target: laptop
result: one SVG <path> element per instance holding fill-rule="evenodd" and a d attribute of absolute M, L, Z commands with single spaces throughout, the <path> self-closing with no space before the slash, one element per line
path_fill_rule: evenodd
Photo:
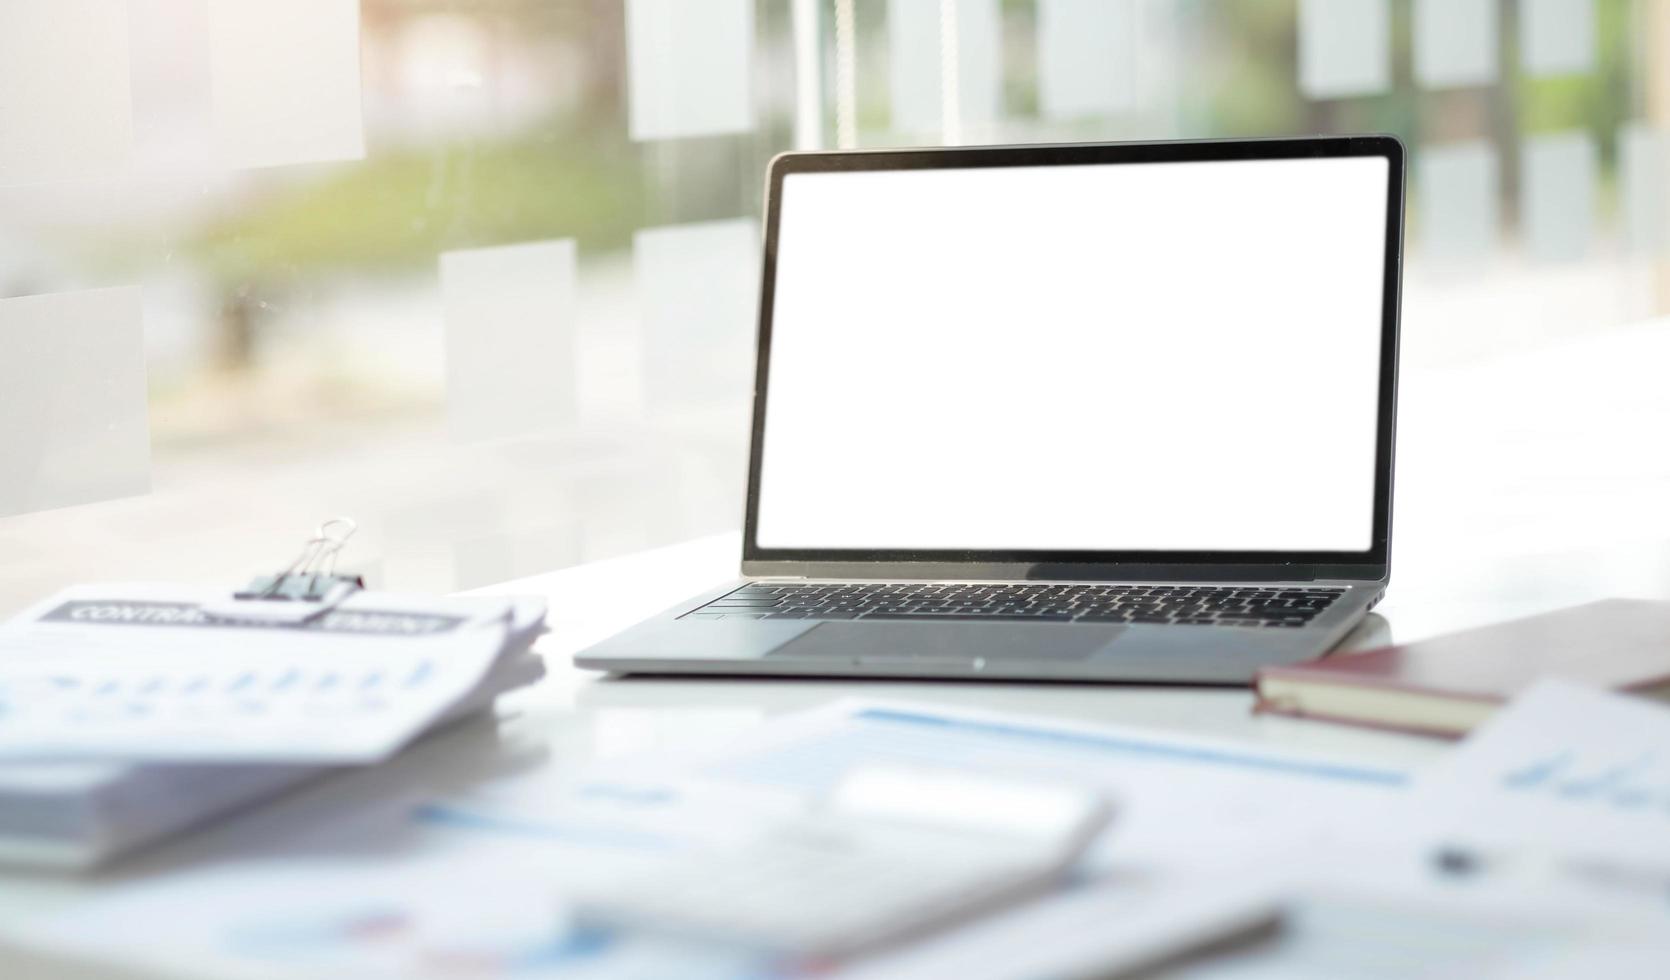
<path fill-rule="evenodd" d="M 740 580 L 677 605 L 577 655 L 579 666 L 621 673 L 908 677 L 1243 684 L 1262 666 L 1315 658 L 1342 640 L 1381 597 L 1388 582 L 1405 152 L 1392 136 L 790 153 L 769 166 L 750 460 Z"/>

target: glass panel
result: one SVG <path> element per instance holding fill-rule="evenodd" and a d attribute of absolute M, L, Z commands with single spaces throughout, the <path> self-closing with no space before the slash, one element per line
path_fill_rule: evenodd
<path fill-rule="evenodd" d="M 1532 137 L 1524 142 L 1521 213 L 1525 246 L 1529 257 L 1543 261 L 1573 260 L 1583 257 L 1590 247 L 1594 229 L 1594 209 L 1596 152 L 1593 139 L 1585 132 L 1568 132 Z"/>
<path fill-rule="evenodd" d="M 449 429 L 456 440 L 476 440 L 548 432 L 572 421 L 576 415 L 574 373 L 575 244 L 571 239 L 448 252 L 440 260 L 446 335 L 446 368 Z"/>
<path fill-rule="evenodd" d="M 231 166 L 254 167 L 361 158 L 365 151 L 361 109 L 359 18 L 359 0 L 217 0 L 209 5 L 209 44 L 216 142 L 221 161 Z"/>
<path fill-rule="evenodd" d="M 1416 0 L 1414 7 L 1414 70 L 1416 79 L 1424 86 L 1434 88 L 1483 85 L 1495 80 L 1497 73 L 1497 0 Z"/>
<path fill-rule="evenodd" d="M 71 581 L 117 576 L 214 580 L 242 574 L 332 513 L 351 514 L 363 527 L 344 563 L 396 588 L 445 589 L 736 527 L 741 511 L 761 178 L 770 155 L 794 145 L 1190 138 L 1391 131 L 1412 147 L 1406 363 L 1491 357 L 1670 312 L 1670 265 L 1645 257 L 1665 247 L 1664 174 L 1670 5 L 1623 0 L 1541 2 L 1086 0 L 369 0 L 288 4 L 209 0 L 0 0 L 0 298 L 71 295 L 114 286 L 142 286 L 144 361 L 148 406 L 122 405 L 124 441 L 86 482 L 97 496 L 143 492 L 145 439 L 131 436 L 147 420 L 152 493 L 0 520 L 0 606 L 7 610 Z M 254 164 L 306 158 L 304 166 L 228 167 L 215 114 L 237 72 L 256 111 L 233 113 Z M 210 35 L 213 14 L 274 19 L 264 40 L 312 36 L 239 59 Z M 491 261 L 505 243 L 530 243 L 526 267 Z M 0 399 L 35 393 L 8 363 Z M 0 471 L 16 462 L 18 433 L 7 430 Z M 8 508 L 54 506 L 70 497 L 57 491 Z M 283 105 L 254 101 L 302 85 Z"/>
<path fill-rule="evenodd" d="M 127 5 L 123 0 L 10 0 L 0 6 L 0 185 L 87 178 L 115 174 L 128 164 L 132 150 L 133 130 L 130 94 Z"/>
<path fill-rule="evenodd" d="M 581 559 L 581 532 L 577 523 L 569 522 L 459 540 L 453 547 L 455 588 L 466 589 L 510 580 L 573 564 Z"/>
<path fill-rule="evenodd" d="M 1553 75 L 1585 73 L 1593 69 L 1596 48 L 1593 0 L 1522 0 L 1520 12 L 1520 38 L 1521 60 L 1524 71 L 1531 75 Z"/>
<path fill-rule="evenodd" d="M 140 291 L 132 287 L 0 299 L 0 428 L 0 517 L 145 493 L 149 490 L 150 472 Z"/>
<path fill-rule="evenodd" d="M 888 41 L 893 129 L 901 134 L 936 137 L 950 144 L 980 138 L 999 116 L 1002 93 L 1002 73 L 1000 43 L 1001 19 L 997 0 L 890 0 L 888 7 Z"/>
<path fill-rule="evenodd" d="M 1323 99 L 1374 94 L 1386 90 L 1390 81 L 1389 56 L 1389 5 L 1387 0 L 1301 0 L 1298 17 L 1299 75 L 1301 90 L 1310 98 Z"/>
<path fill-rule="evenodd" d="M 1488 255 L 1495 248 L 1499 218 L 1499 166 L 1494 147 L 1483 141 L 1424 146 L 1419 153 L 1417 190 L 1419 203 L 1420 243 L 1428 258 L 1443 262 L 1474 262 Z"/>
<path fill-rule="evenodd" d="M 1670 133 L 1638 124 L 1629 124 L 1619 130 L 1619 158 L 1622 212 L 1625 218 L 1625 240 L 1631 251 L 1644 254 L 1663 254 L 1670 245 L 1670 188 L 1666 185 L 1670 176 Z"/>
<path fill-rule="evenodd" d="M 642 311 L 642 331 L 646 363 L 645 378 L 649 404 L 660 409 L 704 405 L 746 406 L 752 390 L 759 262 L 758 229 L 753 220 L 743 219 L 641 230 L 634 236 L 635 283 Z"/>
<path fill-rule="evenodd" d="M 141 179 L 173 181 L 185 170 L 206 174 L 217 162 L 210 57 L 209 4 L 200 0 L 129 0 L 131 82 L 136 170 Z"/>
<path fill-rule="evenodd" d="M 1101 0 L 1040 0 L 1038 11 L 1038 89 L 1041 114 L 1050 119 L 1071 119 L 1110 114 L 1129 107 L 1134 102 L 1134 69 L 1138 5 L 1133 2 L 1105 2 Z"/>
<path fill-rule="evenodd" d="M 753 126 L 750 79 L 750 66 L 754 32 L 752 0 L 705 0 L 697 4 L 682 0 L 626 0 L 631 134 L 636 141 L 749 131 Z"/>
<path fill-rule="evenodd" d="M 939 0 L 889 0 L 887 27 L 892 128 L 900 133 L 938 135 L 942 124 L 941 101 L 941 32 Z"/>
<path fill-rule="evenodd" d="M 947 106 L 955 105 L 959 130 L 948 125 L 947 142 L 982 142 L 994 139 L 994 125 L 1001 115 L 1003 84 L 1002 41 L 1002 23 L 999 0 L 942 0 L 942 9 L 956 21 L 949 36 L 954 40 L 956 55 L 954 73 L 947 73 L 948 88 L 956 93 L 955 102 L 947 100 Z"/>

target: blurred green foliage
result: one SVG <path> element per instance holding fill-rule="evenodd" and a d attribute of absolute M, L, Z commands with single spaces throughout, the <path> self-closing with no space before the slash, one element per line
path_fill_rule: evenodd
<path fill-rule="evenodd" d="M 574 237 L 588 247 L 608 250 L 625 245 L 651 205 L 638 157 L 629 148 L 580 129 L 555 135 L 523 137 L 504 141 L 476 141 L 372 154 L 366 161 L 343 166 L 316 182 L 279 189 L 214 222 L 191 238 L 190 248 L 205 269 L 225 284 L 293 277 L 348 268 L 367 272 L 398 271 L 430 264 L 441 250 L 555 237 Z"/>
<path fill-rule="evenodd" d="M 618 249 L 643 224 L 734 214 L 758 189 L 740 184 L 758 168 L 757 148 L 682 146 L 674 168 L 668 150 L 636 146 L 624 138 L 620 100 L 623 66 L 613 56 L 597 64 L 586 110 L 513 136 L 373 152 L 365 161 L 333 168 L 314 182 L 274 186 L 187 237 L 186 250 L 225 285 L 346 270 L 396 272 L 428 265 L 440 250 L 550 237 L 574 237 L 591 250 Z M 1394 132 L 1415 148 L 1432 139 L 1481 138 L 1501 141 L 1545 131 L 1586 128 L 1596 137 L 1607 172 L 1615 154 L 1612 134 L 1638 110 L 1641 81 L 1636 49 L 1639 8 L 1630 0 L 1596 0 L 1597 66 L 1592 73 L 1560 78 L 1531 78 L 1518 71 L 1516 4 L 1502 4 L 1501 83 L 1458 93 L 1423 91 L 1410 78 L 1413 0 L 1392 0 L 1393 86 L 1383 95 L 1310 102 L 1297 89 L 1296 0 L 1179 0 L 1190 75 L 1183 87 L 1188 135 L 1228 136 L 1367 131 Z M 392 18 L 423 9 L 487 16 L 529 32 L 618 40 L 619 0 L 473 0 L 367 0 L 370 16 Z M 861 77 L 861 129 L 885 130 L 885 79 Z M 885 3 L 861 0 L 857 5 L 861 53 L 885 41 Z M 1037 15 L 1037 0 L 1001 0 L 1006 33 L 1027 33 Z M 1011 112 L 1036 111 L 1030 71 L 1022 84 L 1012 79 L 1007 100 Z"/>
<path fill-rule="evenodd" d="M 1514 91 L 1517 129 L 1524 135 L 1583 128 L 1598 140 L 1602 161 L 1611 162 L 1616 154 L 1611 134 L 1636 115 L 1642 86 L 1641 65 L 1635 64 L 1639 10 L 1627 0 L 1597 0 L 1595 5 L 1596 61 L 1594 71 L 1583 74 L 1544 78 L 1520 76 Z M 1508 44 L 1514 49 L 1512 63 L 1518 63 L 1516 39 L 1509 35 Z"/>

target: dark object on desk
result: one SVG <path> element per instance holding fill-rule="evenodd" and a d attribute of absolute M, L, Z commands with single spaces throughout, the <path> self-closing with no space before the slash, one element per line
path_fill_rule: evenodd
<path fill-rule="evenodd" d="M 1261 670 L 1257 678 L 1258 710 L 1277 713 L 1441 735 L 1462 735 L 1487 717 L 1500 704 L 1541 677 L 1554 676 L 1609 689 L 1652 695 L 1670 694 L 1670 602 L 1613 599 L 1387 648 L 1328 657 L 1310 662 Z"/>
<path fill-rule="evenodd" d="M 1342 640 L 1382 594 L 1388 575 L 1405 154 L 1392 136 L 788 153 L 773 160 L 768 181 L 751 455 L 740 582 L 693 599 L 577 655 L 578 665 L 617 672 L 865 676 L 1247 684 L 1258 667 L 1312 658 Z"/>

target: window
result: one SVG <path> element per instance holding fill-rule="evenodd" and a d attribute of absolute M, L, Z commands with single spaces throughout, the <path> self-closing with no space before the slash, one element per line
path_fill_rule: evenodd
<path fill-rule="evenodd" d="M 1670 96 L 1661 67 L 1670 20 L 1659 4 L 1624 0 L 553 0 L 15 0 L 0 7 L 0 612 L 74 581 L 128 577 L 234 582 L 288 556 L 307 529 L 338 513 L 361 523 L 346 564 L 391 589 L 456 590 L 738 526 L 741 515 L 762 176 L 772 154 L 794 148 L 1392 131 L 1412 150 L 1404 360 L 1411 370 L 1495 356 L 1662 312 L 1670 231 Z"/>

